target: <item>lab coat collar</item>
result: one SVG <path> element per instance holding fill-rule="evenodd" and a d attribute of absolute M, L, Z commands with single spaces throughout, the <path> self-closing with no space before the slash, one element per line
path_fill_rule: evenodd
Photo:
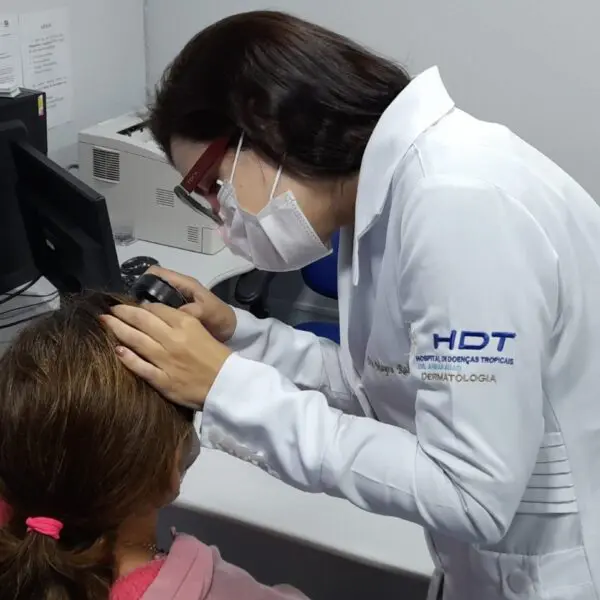
<path fill-rule="evenodd" d="M 403 90 L 383 113 L 375 128 L 367 145 L 360 170 L 355 217 L 355 231 L 352 262 L 353 284 L 357 286 L 359 278 L 358 250 L 361 237 L 369 230 L 384 210 L 390 184 L 397 167 L 421 133 L 425 131 L 453 109 L 455 105 L 443 83 L 437 67 L 432 67 L 418 76 Z"/>

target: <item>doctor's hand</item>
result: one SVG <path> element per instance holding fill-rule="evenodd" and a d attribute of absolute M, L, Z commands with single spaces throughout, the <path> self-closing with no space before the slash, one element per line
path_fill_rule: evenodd
<path fill-rule="evenodd" d="M 233 309 L 193 278 L 161 267 L 153 266 L 148 271 L 164 280 L 177 289 L 189 302 L 181 310 L 197 318 L 212 335 L 220 342 L 227 342 L 233 336 L 237 323 L 236 315 Z"/>
<path fill-rule="evenodd" d="M 112 314 L 101 316 L 103 322 L 122 344 L 116 348 L 118 357 L 124 365 L 151 385 L 170 401 L 195 410 L 201 409 L 211 387 L 226 360 L 232 353 L 225 345 L 214 338 L 198 319 L 179 310 L 156 303 L 142 306 L 117 305 L 111 309 Z"/>

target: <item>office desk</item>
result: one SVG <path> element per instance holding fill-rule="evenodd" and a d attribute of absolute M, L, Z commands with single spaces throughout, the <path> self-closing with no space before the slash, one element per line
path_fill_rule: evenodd
<path fill-rule="evenodd" d="M 378 516 L 364 512 L 345 501 L 321 495 L 307 494 L 294 489 L 269 476 L 256 467 L 219 452 L 204 449 L 199 458 L 186 474 L 177 504 L 182 507 L 238 521 L 378 567 L 426 576 L 431 576 L 433 567 L 421 528 L 405 521 Z M 135 256 L 143 255 L 155 257 L 163 266 L 194 277 L 209 288 L 249 269 L 250 265 L 245 261 L 235 257 L 225 250 L 213 257 L 145 242 L 136 242 L 129 246 L 117 248 L 120 262 Z"/>
<path fill-rule="evenodd" d="M 229 279 L 247 272 L 253 268 L 249 262 L 232 254 L 227 248 L 214 255 L 207 255 L 144 241 L 136 241 L 128 246 L 117 246 L 118 261 L 122 263 L 127 259 L 139 256 L 148 256 L 154 258 L 164 267 L 193 277 L 209 289 Z"/>
<path fill-rule="evenodd" d="M 0 308 L 0 356 L 4 353 L 18 333 L 27 326 L 29 322 L 42 315 L 59 308 L 60 304 L 58 293 L 52 284 L 44 278 L 41 279 L 26 289 L 24 295 L 18 295 L 6 302 L 6 297 L 2 295 L 3 302 Z"/>

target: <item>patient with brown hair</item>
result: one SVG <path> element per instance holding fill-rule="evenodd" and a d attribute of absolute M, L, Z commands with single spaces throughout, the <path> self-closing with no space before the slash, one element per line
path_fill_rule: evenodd
<path fill-rule="evenodd" d="M 98 318 L 122 298 L 96 294 L 71 300 L 63 308 L 24 330 L 0 361 L 0 501 L 0 600 L 167 600 L 176 598 L 183 600 L 279 600 L 305 597 L 291 587 L 264 587 L 244 571 L 222 560 L 217 551 L 191 537 L 177 536 L 168 555 L 157 550 L 155 534 L 158 510 L 176 497 L 193 441 L 193 413 L 166 402 L 153 388 L 127 371 L 114 353 L 115 342 Z"/>

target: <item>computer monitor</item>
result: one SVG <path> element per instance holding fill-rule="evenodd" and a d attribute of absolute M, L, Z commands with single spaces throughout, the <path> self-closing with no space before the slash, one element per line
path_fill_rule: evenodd
<path fill-rule="evenodd" d="M 86 290 L 102 290 L 114 292 L 124 292 L 124 286 L 120 271 L 106 204 L 104 197 L 59 166 L 25 140 L 12 141 L 12 156 L 16 173 L 16 192 L 34 261 L 37 268 L 61 293 L 76 293 Z"/>
<path fill-rule="evenodd" d="M 34 262 L 16 192 L 16 184 L 17 180 L 12 153 L 12 142 L 27 139 L 27 129 L 21 121 L 4 121 L 0 119 L 0 291 L 2 295 L 12 291 L 38 278 L 40 273 Z"/>

